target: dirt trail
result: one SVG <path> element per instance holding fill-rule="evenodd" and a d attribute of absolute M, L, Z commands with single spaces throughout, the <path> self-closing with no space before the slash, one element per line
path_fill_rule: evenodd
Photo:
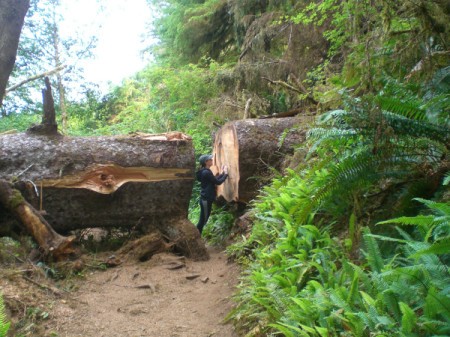
<path fill-rule="evenodd" d="M 56 301 L 52 314 L 53 320 L 47 324 L 47 333 L 55 332 L 58 337 L 207 337 L 237 337 L 231 324 L 224 324 L 223 320 L 232 307 L 231 296 L 237 283 L 238 271 L 236 265 L 228 263 L 224 253 L 214 248 L 208 248 L 211 257 L 209 261 L 196 262 L 169 254 L 157 254 L 149 261 L 137 264 L 124 264 L 115 268 L 91 273 L 77 291 L 71 293 L 67 299 Z"/>

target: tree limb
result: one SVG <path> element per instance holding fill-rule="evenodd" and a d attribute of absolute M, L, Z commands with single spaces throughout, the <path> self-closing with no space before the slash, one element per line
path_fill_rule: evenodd
<path fill-rule="evenodd" d="M 294 77 L 295 81 L 299 88 L 293 86 L 283 81 L 278 80 L 276 81 L 270 79 L 265 77 L 261 77 L 272 84 L 273 84 L 282 86 L 292 91 L 297 92 L 297 93 L 306 95 L 306 99 L 310 101 L 313 104 L 318 104 L 318 103 L 311 95 L 301 83 L 299 80 Z"/>
<path fill-rule="evenodd" d="M 445 56 L 450 54 L 450 51 L 446 50 L 447 51 L 438 51 L 432 52 L 424 58 L 419 61 L 413 68 L 407 76 L 405 76 L 405 79 L 409 80 L 415 73 L 422 71 L 425 66 L 426 61 L 427 62 L 432 58 L 437 55 L 445 55 Z"/>
<path fill-rule="evenodd" d="M 30 77 L 10 87 L 5 90 L 5 95 L 12 91 L 16 90 L 17 89 L 25 84 L 41 78 L 44 77 L 49 76 L 62 70 L 67 67 L 65 66 L 67 65 L 61 65 L 49 71 Z"/>
<path fill-rule="evenodd" d="M 66 258 L 75 252 L 72 246 L 75 236 L 67 237 L 59 235 L 33 206 L 25 200 L 20 191 L 12 187 L 11 183 L 0 178 L 0 204 L 18 219 L 37 242 L 45 255 L 51 255 L 57 260 L 61 260 Z"/>
<path fill-rule="evenodd" d="M 270 79 L 265 77 L 262 77 L 262 79 L 264 79 L 271 83 L 271 84 L 280 85 L 288 89 L 296 92 L 302 94 L 306 94 L 306 92 L 304 92 L 301 90 L 283 81 L 278 80 L 276 81 Z"/>

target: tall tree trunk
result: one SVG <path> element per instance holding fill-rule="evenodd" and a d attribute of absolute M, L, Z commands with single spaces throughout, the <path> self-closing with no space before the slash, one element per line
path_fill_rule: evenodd
<path fill-rule="evenodd" d="M 8 79 L 10 75 L 14 65 L 18 47 L 21 30 L 24 22 L 24 18 L 29 7 L 29 0 L 0 0 L 0 105 L 1 107 Z"/>
<path fill-rule="evenodd" d="M 67 130 L 68 119 L 68 116 L 66 106 L 65 89 L 63 84 L 62 77 L 60 73 L 58 73 L 57 76 L 57 84 L 59 95 L 59 106 L 61 111 L 62 125 L 62 130 L 65 134 Z"/>
<path fill-rule="evenodd" d="M 67 125 L 68 119 L 66 106 L 65 89 L 63 84 L 63 80 L 60 72 L 58 72 L 56 76 L 57 80 L 57 86 L 59 97 L 59 106 L 61 111 L 62 125 L 62 131 L 65 133 L 67 130 Z M 59 31 L 56 23 L 54 23 L 53 37 L 54 47 L 54 55 L 55 67 L 59 67 L 62 66 L 60 48 L 60 40 Z"/>

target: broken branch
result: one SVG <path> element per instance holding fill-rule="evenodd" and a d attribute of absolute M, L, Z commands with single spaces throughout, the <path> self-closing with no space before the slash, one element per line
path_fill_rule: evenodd
<path fill-rule="evenodd" d="M 13 91 L 26 84 L 27 83 L 31 82 L 44 77 L 52 75 L 62 70 L 67 66 L 65 65 L 61 65 L 49 71 L 41 73 L 42 74 L 35 75 L 24 80 L 10 87 L 5 89 L 5 95 L 12 91 Z"/>

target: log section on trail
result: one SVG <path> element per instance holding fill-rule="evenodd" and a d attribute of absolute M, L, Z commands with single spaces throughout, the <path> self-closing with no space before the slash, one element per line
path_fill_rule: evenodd
<path fill-rule="evenodd" d="M 182 254 L 200 259 L 206 254 L 206 250 L 194 225 L 187 221 L 189 202 L 192 192 L 195 162 L 192 142 L 189 137 L 178 132 L 158 135 L 138 134 L 123 136 L 77 137 L 66 137 L 59 134 L 45 135 L 28 132 L 0 136 L 0 178 L 11 181 L 16 180 L 33 182 L 37 193 L 36 200 L 29 200 L 35 207 L 45 212 L 43 216 L 55 231 L 63 233 L 76 229 L 95 227 L 136 227 L 148 233 L 159 231 L 171 242 L 179 246 Z M 0 204 L 0 214 L 4 211 Z"/>
<path fill-rule="evenodd" d="M 222 165 L 227 165 L 229 169 L 229 178 L 222 184 L 217 187 L 218 198 L 222 198 L 229 202 L 238 202 L 247 203 L 255 197 L 261 187 L 262 178 L 267 177 L 271 168 L 280 169 L 283 157 L 288 154 L 293 154 L 294 146 L 305 141 L 307 126 L 313 119 L 308 116 L 271 119 L 250 119 L 228 122 L 217 132 L 214 143 L 212 172 L 218 173 Z"/>

